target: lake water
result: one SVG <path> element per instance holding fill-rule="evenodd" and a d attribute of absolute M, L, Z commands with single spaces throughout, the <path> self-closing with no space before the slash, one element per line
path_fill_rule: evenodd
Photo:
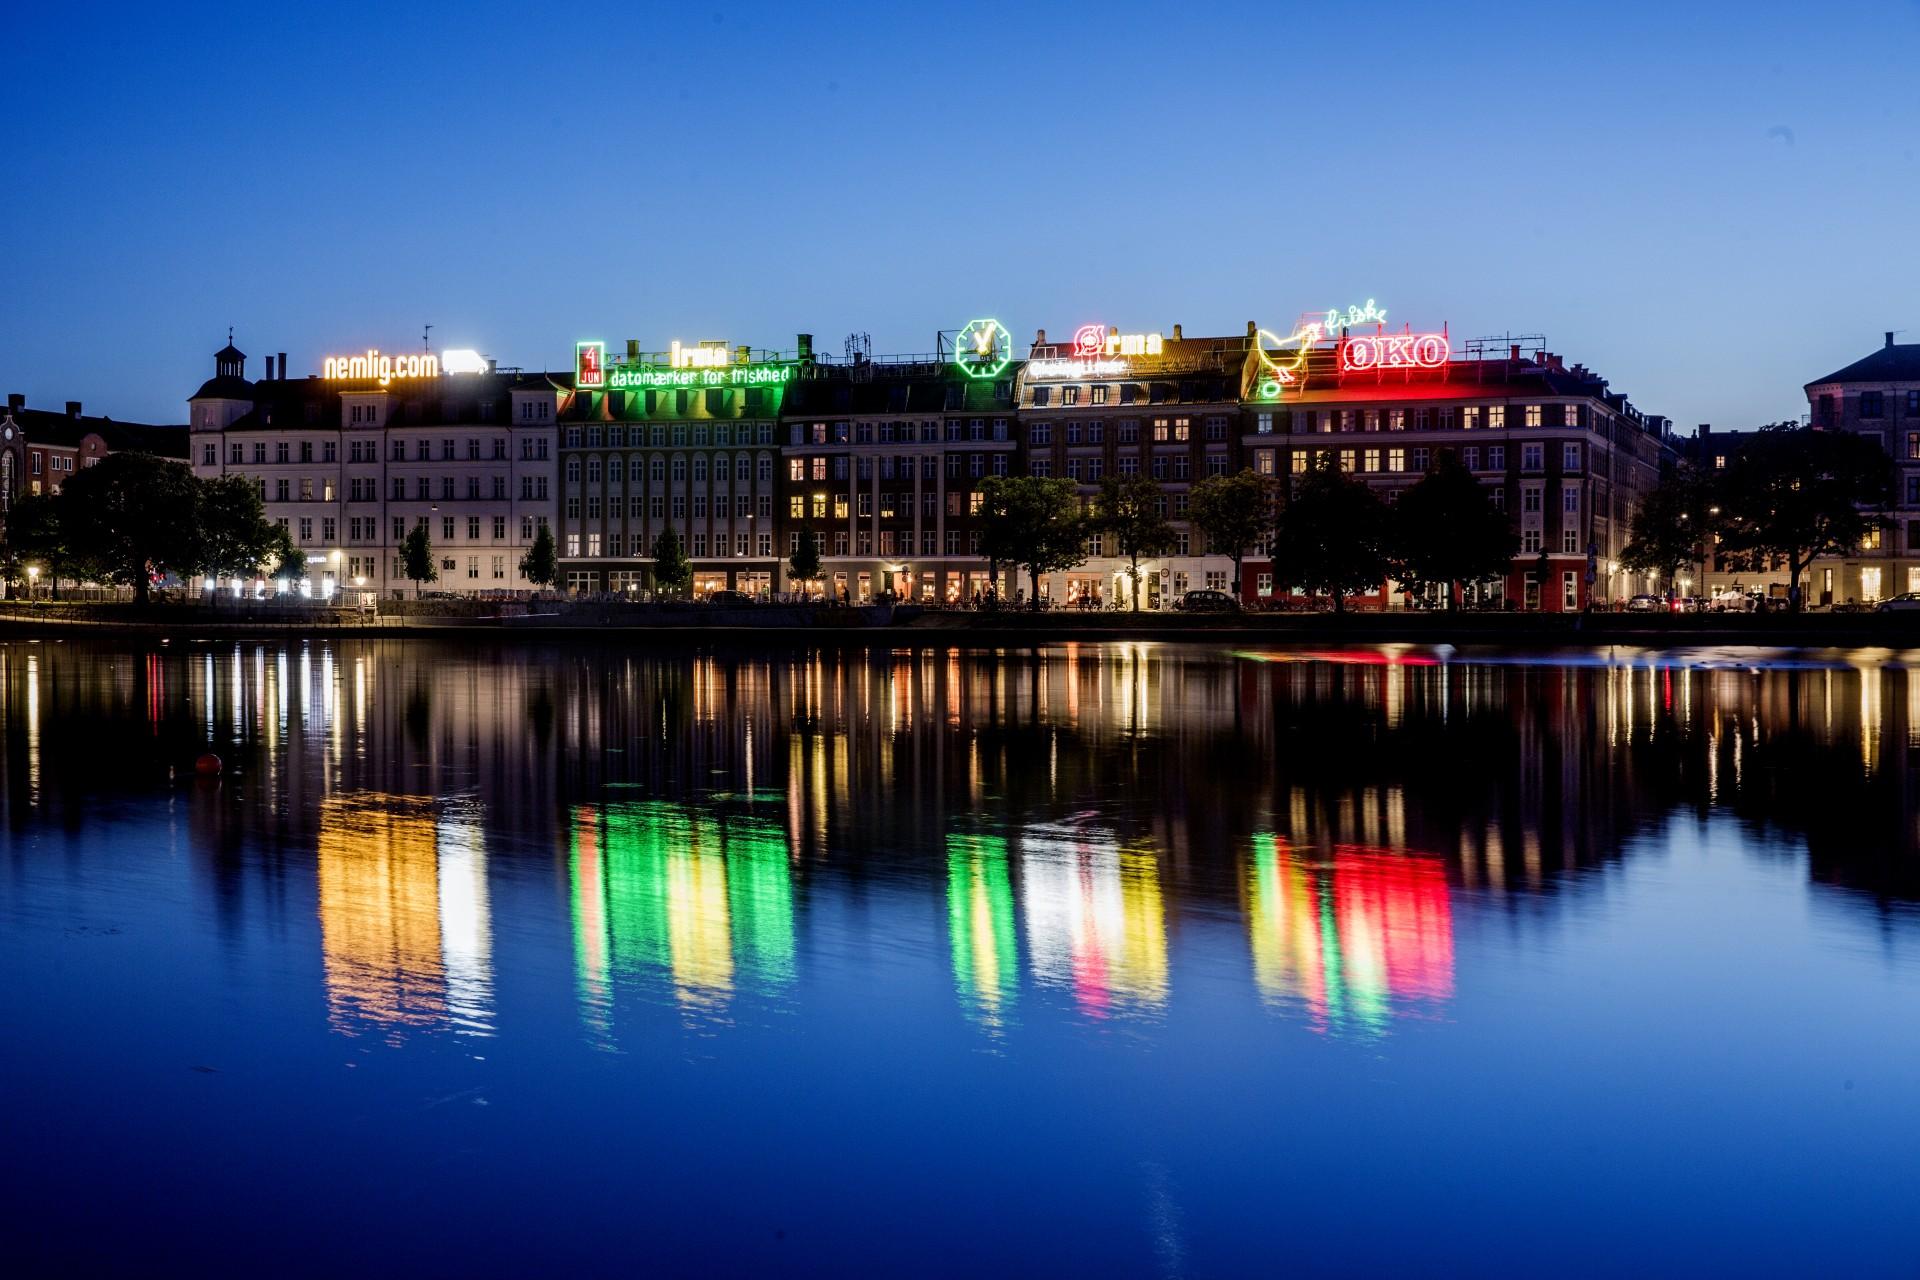
<path fill-rule="evenodd" d="M 32 1274 L 183 1269 L 245 1274 L 768 1273 L 1183 1275 L 1370 1273 L 1912 1274 L 1920 1105 L 1919 678 L 1887 654 L 1633 653 L 1533 658 L 1369 649 L 1311 654 L 1127 644 L 963 653 L 868 650 L 665 653 L 581 644 L 503 648 L 403 641 L 157 645 L 1 645 L 0 1204 L 8 1255 Z M 209 748 L 227 764 L 218 781 L 192 774 Z"/>

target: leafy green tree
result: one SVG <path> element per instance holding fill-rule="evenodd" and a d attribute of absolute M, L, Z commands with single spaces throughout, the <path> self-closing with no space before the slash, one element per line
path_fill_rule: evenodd
<path fill-rule="evenodd" d="M 788 563 L 791 579 L 803 583 L 810 583 L 819 579 L 823 570 L 818 538 L 811 531 L 802 531 L 796 548 L 790 557 Z"/>
<path fill-rule="evenodd" d="M 1275 524 L 1277 488 L 1272 478 L 1245 468 L 1236 474 L 1209 476 L 1197 483 L 1192 490 L 1189 509 L 1194 523 L 1206 536 L 1209 551 L 1229 550 L 1234 564 L 1233 590 L 1237 598 L 1244 589 L 1243 565 L 1246 548 L 1263 545 L 1271 538 Z"/>
<path fill-rule="evenodd" d="M 549 525 L 541 523 L 538 527 L 533 544 L 520 560 L 519 567 L 522 576 L 530 583 L 539 587 L 552 587 L 558 579 L 558 564 L 554 537 Z"/>
<path fill-rule="evenodd" d="M 1757 562 L 1777 557 L 1787 564 L 1794 608 L 1801 608 L 1800 578 L 1816 557 L 1850 555 L 1871 533 L 1885 525 L 1884 511 L 1893 496 L 1894 473 L 1889 457 L 1876 443 L 1850 433 L 1785 426 L 1758 431 L 1730 461 L 1719 483 L 1722 546 L 1729 552 Z"/>
<path fill-rule="evenodd" d="M 1132 475 L 1110 474 L 1104 477 L 1094 501 L 1094 512 L 1087 529 L 1114 536 L 1119 554 L 1128 560 L 1133 612 L 1139 612 L 1141 600 L 1139 561 L 1160 554 L 1174 544 L 1175 531 L 1163 513 L 1165 497 L 1158 483 L 1149 476 L 1136 473 Z"/>
<path fill-rule="evenodd" d="M 657 591 L 678 595 L 690 589 L 693 576 L 693 568 L 684 551 L 679 535 L 671 528 L 666 528 L 656 539 L 652 548 L 654 562 L 654 579 Z"/>
<path fill-rule="evenodd" d="M 1493 504 L 1490 494 L 1450 450 L 1442 450 L 1427 475 L 1401 495 L 1392 510 L 1389 544 L 1394 574 L 1410 587 L 1430 583 L 1446 585 L 1448 611 L 1455 609 L 1460 586 L 1506 576 L 1519 543 L 1510 518 Z"/>
<path fill-rule="evenodd" d="M 137 452 L 114 453 L 68 477 L 60 493 L 61 525 L 72 553 L 95 568 L 102 578 L 132 587 L 138 605 L 149 603 L 151 578 L 158 572 L 193 573 L 201 553 L 195 528 L 198 483 L 185 464 Z"/>
<path fill-rule="evenodd" d="M 63 504 L 57 495 L 40 494 L 21 497 L 14 505 L 7 518 L 8 550 L 21 567 L 32 563 L 44 568 L 49 581 L 51 598 L 58 600 L 59 583 L 62 577 L 82 576 L 83 572 L 71 551 L 64 525 L 66 518 Z"/>
<path fill-rule="evenodd" d="M 197 553 L 192 570 L 218 578 L 241 577 L 256 573 L 269 558 L 284 546 L 285 530 L 267 520 L 256 483 L 241 475 L 233 474 L 195 481 L 194 523 L 197 536 Z"/>
<path fill-rule="evenodd" d="M 427 524 L 424 519 L 416 523 L 401 542 L 400 551 L 404 576 L 414 582 L 417 596 L 423 584 L 437 581 L 439 576 Z"/>
<path fill-rule="evenodd" d="M 307 553 L 295 543 L 287 526 L 278 524 L 275 544 L 276 564 L 276 574 L 297 581 L 307 576 Z"/>
<path fill-rule="evenodd" d="M 1330 457 L 1316 462 L 1297 478 L 1292 494 L 1277 516 L 1273 544 L 1273 559 L 1278 580 L 1332 599 L 1335 612 L 1344 612 L 1345 597 L 1382 587 L 1389 567 L 1386 551 L 1388 524 L 1386 507 L 1367 486 L 1342 473 Z"/>
<path fill-rule="evenodd" d="M 1642 496 L 1631 519 L 1629 539 L 1620 556 L 1621 564 L 1636 573 L 1656 573 L 1670 580 L 1702 558 L 1704 545 L 1710 543 L 1717 531 L 1719 509 L 1716 488 L 1709 478 L 1689 463 L 1681 463 L 1652 490 Z"/>
<path fill-rule="evenodd" d="M 1065 479 L 997 476 L 985 479 L 979 487 L 983 552 L 992 560 L 1026 568 L 1030 576 L 1032 598 L 1038 599 L 1040 575 L 1072 568 L 1085 560 L 1086 525 L 1074 484 Z"/>

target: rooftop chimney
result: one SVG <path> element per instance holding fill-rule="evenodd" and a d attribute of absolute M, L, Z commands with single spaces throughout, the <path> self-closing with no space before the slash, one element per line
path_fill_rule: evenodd
<path fill-rule="evenodd" d="M 637 362 L 639 354 L 639 343 L 637 339 L 630 338 L 626 340 L 626 349 L 629 362 Z"/>
<path fill-rule="evenodd" d="M 1521 353 L 1521 345 L 1516 343 L 1510 346 L 1510 359 L 1515 362 L 1519 361 Z"/>
<path fill-rule="evenodd" d="M 1891 348 L 1894 344 L 1894 331 L 1885 331 L 1885 348 Z"/>
<path fill-rule="evenodd" d="M 1172 336 L 1173 340 L 1178 341 L 1182 339 L 1182 325 L 1176 322 L 1172 327 Z"/>
<path fill-rule="evenodd" d="M 1256 322 L 1249 320 L 1246 327 L 1247 333 L 1247 337 L 1251 339 L 1256 337 L 1258 331 Z"/>
<path fill-rule="evenodd" d="M 803 362 L 811 361 L 813 354 L 813 335 L 803 333 L 796 335 L 796 346 L 798 358 Z"/>
<path fill-rule="evenodd" d="M 1046 345 L 1046 332 L 1043 328 L 1037 330 L 1035 346 Z"/>
<path fill-rule="evenodd" d="M 7 397 L 7 409 L 10 414 L 25 409 L 25 397 L 23 393 L 9 393 Z"/>
<path fill-rule="evenodd" d="M 284 381 L 287 376 L 287 354 L 281 351 L 277 356 L 278 371 L 276 377 L 280 380 Z"/>
<path fill-rule="evenodd" d="M 66 413 L 69 418 L 77 419 L 81 416 L 82 402 L 77 400 L 71 400 L 66 402 Z"/>

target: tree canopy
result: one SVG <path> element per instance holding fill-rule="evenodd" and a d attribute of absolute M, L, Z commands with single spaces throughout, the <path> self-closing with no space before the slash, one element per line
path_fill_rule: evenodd
<path fill-rule="evenodd" d="M 678 533 L 669 526 L 656 537 L 652 550 L 654 580 L 657 592 L 672 594 L 684 593 L 692 584 L 693 568 L 686 556 Z"/>
<path fill-rule="evenodd" d="M 1640 499 L 1630 523 L 1629 540 L 1620 553 L 1620 563 L 1633 572 L 1658 574 L 1671 579 L 1700 558 L 1703 545 L 1711 542 L 1718 528 L 1719 500 L 1712 479 L 1690 464 L 1683 463 Z"/>
<path fill-rule="evenodd" d="M 1336 612 L 1343 611 L 1346 596 L 1381 588 L 1387 575 L 1387 512 L 1379 498 L 1365 485 L 1342 473 L 1330 457 L 1317 461 L 1297 477 L 1291 496 L 1277 517 L 1273 545 L 1273 558 L 1277 580 L 1332 599 Z"/>
<path fill-rule="evenodd" d="M 558 578 L 558 565 L 554 537 L 549 525 L 543 521 L 538 527 L 533 544 L 523 556 L 519 564 L 520 571 L 528 582 L 539 587 L 552 587 Z"/>
<path fill-rule="evenodd" d="M 1241 472 L 1205 477 L 1193 487 L 1189 508 L 1194 524 L 1205 534 L 1209 551 L 1229 553 L 1234 563 L 1234 589 L 1237 596 L 1244 591 L 1243 562 L 1247 548 L 1263 545 L 1272 537 L 1276 518 L 1277 487 L 1272 478 L 1244 468 Z"/>
<path fill-rule="evenodd" d="M 400 555 L 404 576 L 415 583 L 417 593 L 422 584 L 437 581 L 439 575 L 426 522 L 422 519 L 409 531 L 401 542 Z"/>
<path fill-rule="evenodd" d="M 1730 461 L 1716 485 L 1720 510 L 1717 525 L 1723 547 L 1732 554 L 1762 561 L 1776 556 L 1787 563 L 1794 607 L 1801 605 L 1800 578 L 1815 557 L 1848 555 L 1885 523 L 1884 511 L 1893 496 L 1894 472 L 1887 454 L 1875 442 L 1850 433 L 1786 426 L 1758 431 Z"/>
<path fill-rule="evenodd" d="M 985 479 L 980 485 L 983 552 L 994 562 L 1005 562 L 1028 569 L 1032 595 L 1037 598 L 1039 576 L 1073 567 L 1085 561 L 1086 526 L 1074 484 L 1065 479 L 996 476 Z"/>
<path fill-rule="evenodd" d="M 1465 585 L 1506 576 L 1519 542 L 1509 516 L 1495 506 L 1488 491 L 1449 450 L 1442 450 L 1426 476 L 1402 494 L 1391 511 L 1390 556 L 1396 577 L 1410 587 L 1431 583 L 1446 585 L 1448 610 L 1456 608 L 1458 589 Z"/>
<path fill-rule="evenodd" d="M 794 580 L 802 582 L 813 582 L 821 577 L 822 565 L 818 539 L 814 534 L 803 530 L 797 545 L 788 562 L 790 572 Z"/>
<path fill-rule="evenodd" d="M 1097 531 L 1114 537 L 1119 555 L 1130 561 L 1131 609 L 1138 613 L 1141 604 L 1139 560 L 1163 553 L 1174 543 L 1175 531 L 1163 512 L 1165 496 L 1158 482 L 1146 475 L 1136 473 L 1131 475 L 1109 474 L 1102 480 L 1087 531 Z"/>
<path fill-rule="evenodd" d="M 87 562 L 103 579 L 133 587 L 136 603 L 146 604 L 153 576 L 168 570 L 183 576 L 195 573 L 202 561 L 201 540 L 197 529 L 200 483 L 184 463 L 135 452 L 113 453 L 67 478 L 59 497 L 66 545 L 75 558 Z"/>

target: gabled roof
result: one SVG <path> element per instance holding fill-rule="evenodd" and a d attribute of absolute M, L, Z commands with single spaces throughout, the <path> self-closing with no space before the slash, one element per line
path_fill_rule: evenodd
<path fill-rule="evenodd" d="M 1920 381 L 1920 344 L 1894 344 L 1890 340 L 1879 350 L 1824 377 L 1805 384 L 1809 387 L 1825 383 Z"/>
<path fill-rule="evenodd" d="M 183 460 L 188 456 L 187 428 L 183 425 L 171 426 L 118 422 L 108 417 L 75 417 L 59 412 L 23 408 L 12 412 L 10 416 L 28 444 L 64 448 L 78 448 L 88 434 L 99 435 L 109 451 L 140 451 Z"/>

